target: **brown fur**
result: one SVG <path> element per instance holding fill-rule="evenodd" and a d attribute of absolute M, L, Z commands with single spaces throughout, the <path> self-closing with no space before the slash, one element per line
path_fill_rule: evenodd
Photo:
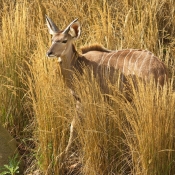
<path fill-rule="evenodd" d="M 75 24 L 74 24 L 70 27 L 74 28 L 74 30 L 77 38 L 78 35 L 78 31 L 79 33 L 78 28 L 79 27 Z"/>
<path fill-rule="evenodd" d="M 90 51 L 94 51 L 107 52 L 107 53 L 111 52 L 111 51 L 105 48 L 100 45 L 97 44 L 95 45 L 88 46 L 81 48 L 82 52 L 82 54 L 84 54 Z"/>
<path fill-rule="evenodd" d="M 77 19 L 70 23 L 66 29 L 74 34 L 70 36 L 68 32 L 64 32 L 60 33 L 58 30 L 57 34 L 53 34 L 55 33 L 52 29 L 55 25 L 47 16 L 47 24 L 50 32 L 53 36 L 52 40 L 55 41 L 58 39 L 61 41 L 65 38 L 71 39 L 69 43 L 68 41 L 68 45 L 60 43 L 56 44 L 53 42 L 47 54 L 47 55 L 52 57 L 54 56 L 58 57 L 62 56 L 62 70 L 66 72 L 70 69 L 74 69 L 75 68 L 80 71 L 83 65 L 92 66 L 95 73 L 101 74 L 101 69 L 102 67 L 106 69 L 113 78 L 111 70 L 119 70 L 123 75 L 123 77 L 128 75 L 137 76 L 147 80 L 149 82 L 150 78 L 153 76 L 156 82 L 163 86 L 167 78 L 167 70 L 164 64 L 152 53 L 146 50 L 134 49 L 128 49 L 112 51 L 105 48 L 98 44 L 90 46 L 84 47 L 81 49 L 83 54 L 79 54 L 72 43 L 72 48 L 70 45 L 73 38 L 78 38 L 80 33 L 80 25 L 77 21 Z M 69 77 L 72 76 L 68 74 L 64 73 Z M 104 77 L 100 77 L 102 82 Z M 65 51 L 68 47 L 70 50 Z M 69 30 L 71 26 L 71 31 Z"/>

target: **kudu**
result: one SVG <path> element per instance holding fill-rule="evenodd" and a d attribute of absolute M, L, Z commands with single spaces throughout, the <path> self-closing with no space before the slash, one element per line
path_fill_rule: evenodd
<path fill-rule="evenodd" d="M 143 79 L 147 82 L 150 80 L 152 76 L 155 81 L 157 85 L 163 86 L 166 81 L 168 77 L 166 68 L 164 64 L 152 53 L 146 50 L 132 49 L 117 50 L 115 51 L 109 50 L 97 45 L 88 47 L 82 49 L 82 54 L 79 54 L 76 50 L 72 42 L 80 36 L 80 25 L 77 18 L 73 21 L 63 30 L 59 30 L 53 21 L 46 15 L 46 21 L 49 31 L 52 36 L 52 44 L 50 48 L 47 53 L 47 57 L 58 57 L 61 64 L 62 75 L 69 79 L 70 79 L 71 74 L 69 70 L 75 69 L 82 72 L 82 65 L 92 66 L 93 72 L 99 74 L 100 78 L 104 78 L 100 76 L 101 67 L 106 68 L 106 70 L 110 72 L 109 74 L 112 76 L 115 70 L 119 70 L 122 74 L 122 78 L 129 75 L 139 77 Z M 69 141 L 66 150 L 67 151 L 70 146 L 71 140 L 72 138 L 73 128 L 75 124 L 75 120 L 73 120 L 71 124 L 71 129 Z M 99 80 L 103 81 L 102 79 Z"/>

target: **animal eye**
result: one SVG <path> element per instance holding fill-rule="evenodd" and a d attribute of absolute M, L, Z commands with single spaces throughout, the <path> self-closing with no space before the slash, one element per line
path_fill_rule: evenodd
<path fill-rule="evenodd" d="M 67 40 L 63 40 L 62 43 L 67 43 Z"/>

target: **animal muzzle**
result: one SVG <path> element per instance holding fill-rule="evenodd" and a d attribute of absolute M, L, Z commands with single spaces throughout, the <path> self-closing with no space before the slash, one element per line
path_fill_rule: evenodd
<path fill-rule="evenodd" d="M 46 54 L 47 57 L 55 57 L 55 56 L 52 51 L 48 51 Z"/>

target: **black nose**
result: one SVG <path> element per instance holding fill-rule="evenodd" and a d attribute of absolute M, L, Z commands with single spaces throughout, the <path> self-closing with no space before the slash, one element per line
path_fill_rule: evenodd
<path fill-rule="evenodd" d="M 49 51 L 46 53 L 47 57 L 51 57 L 53 55 L 52 51 Z"/>

